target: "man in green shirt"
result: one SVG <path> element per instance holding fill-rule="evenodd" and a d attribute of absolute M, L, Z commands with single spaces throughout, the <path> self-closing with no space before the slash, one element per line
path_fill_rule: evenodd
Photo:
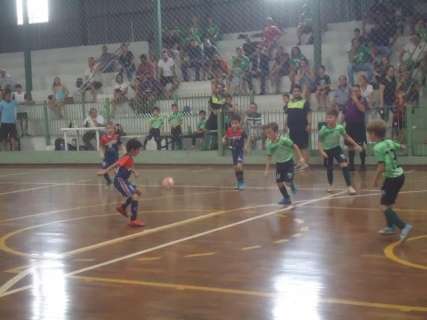
<path fill-rule="evenodd" d="M 220 39 L 220 29 L 218 25 L 214 22 L 212 17 L 210 15 L 207 19 L 207 25 L 205 33 L 205 39 L 209 39 L 212 44 L 216 44 Z"/>
<path fill-rule="evenodd" d="M 290 196 L 287 190 L 288 186 L 294 194 L 297 191 L 294 183 L 294 152 L 298 155 L 301 163 L 305 165 L 305 161 L 300 149 L 290 138 L 280 135 L 278 125 L 277 123 L 270 123 L 265 128 L 265 133 L 268 139 L 267 142 L 267 159 L 265 171 L 267 177 L 271 163 L 274 162 L 276 166 L 276 182 L 283 197 L 279 204 L 289 206 L 292 204 Z"/>
<path fill-rule="evenodd" d="M 361 71 L 366 72 L 369 82 L 373 81 L 373 76 L 374 68 L 372 62 L 371 49 L 364 45 L 360 43 L 360 39 L 352 39 L 352 46 L 349 52 L 349 57 L 350 63 L 347 68 L 348 76 L 349 82 L 350 80 L 351 85 L 354 85 L 354 73 L 361 72 Z"/>
<path fill-rule="evenodd" d="M 237 55 L 232 57 L 232 75 L 231 84 L 233 88 L 232 90 L 241 93 L 245 90 L 245 86 L 247 82 L 249 90 L 252 90 L 252 84 L 250 74 L 250 59 L 244 53 L 244 49 L 240 47 L 236 49 Z"/>
<path fill-rule="evenodd" d="M 404 171 L 397 161 L 397 150 L 405 147 L 391 140 L 385 138 L 387 125 L 383 120 L 377 120 L 369 123 L 367 128 L 369 140 L 375 143 L 374 150 L 375 157 L 378 162 L 374 183 L 374 187 L 378 187 L 382 175 L 384 179 L 382 190 L 381 205 L 385 215 L 387 226 L 378 232 L 383 235 L 391 235 L 396 233 L 396 227 L 400 229 L 400 241 L 403 243 L 408 237 L 413 228 L 411 225 L 403 221 L 394 210 L 393 208 L 399 192 L 403 186 L 405 180 Z"/>
<path fill-rule="evenodd" d="M 337 109 L 329 109 L 326 114 L 326 124 L 322 126 L 319 132 L 319 151 L 321 155 L 325 160 L 325 164 L 327 171 L 327 177 L 329 185 L 327 191 L 332 194 L 333 190 L 333 181 L 334 159 L 337 161 L 342 169 L 343 176 L 347 186 L 349 195 L 354 195 L 356 192 L 352 185 L 351 175 L 348 166 L 348 162 L 340 145 L 342 137 L 357 150 L 362 149 L 347 133 L 345 129 L 341 124 L 337 124 L 337 121 L 339 113 Z"/>
<path fill-rule="evenodd" d="M 172 109 L 172 113 L 170 116 L 168 120 L 171 128 L 172 146 L 172 150 L 175 150 L 175 146 L 176 146 L 178 150 L 182 150 L 183 145 L 182 144 L 182 131 L 183 115 L 182 113 L 178 111 L 178 105 L 174 102 L 171 107 Z"/>
<path fill-rule="evenodd" d="M 197 138 L 203 138 L 207 130 L 206 127 L 207 120 L 206 119 L 206 111 L 202 110 L 199 113 L 199 122 L 197 123 L 197 127 L 195 132 L 193 133 L 192 140 L 192 144 L 193 150 L 195 147 Z"/>
<path fill-rule="evenodd" d="M 145 150 L 148 141 L 154 138 L 155 141 L 157 145 L 157 150 L 161 150 L 161 128 L 162 128 L 164 124 L 164 120 L 160 115 L 160 110 L 158 107 L 154 107 L 152 111 L 152 116 L 150 120 L 150 128 L 149 133 L 145 139 L 143 144 Z"/>

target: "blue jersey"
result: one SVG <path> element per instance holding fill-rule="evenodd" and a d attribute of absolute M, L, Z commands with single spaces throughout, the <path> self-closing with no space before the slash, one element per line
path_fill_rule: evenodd
<path fill-rule="evenodd" d="M 226 138 L 228 139 L 231 149 L 238 150 L 243 150 L 244 148 L 244 144 L 246 137 L 247 137 L 245 132 L 240 128 L 234 131 L 231 127 L 227 129 L 226 134 Z"/>

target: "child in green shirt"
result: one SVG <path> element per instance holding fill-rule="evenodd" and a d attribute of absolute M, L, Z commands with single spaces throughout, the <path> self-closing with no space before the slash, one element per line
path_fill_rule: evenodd
<path fill-rule="evenodd" d="M 178 150 L 182 150 L 183 145 L 182 142 L 182 131 L 183 115 L 182 113 L 178 111 L 178 105 L 174 102 L 171 107 L 172 109 L 172 113 L 169 118 L 168 120 L 171 128 L 172 146 L 172 150 L 175 150 L 175 146 L 176 146 Z"/>
<path fill-rule="evenodd" d="M 160 110 L 158 107 L 154 107 L 152 111 L 152 117 L 150 120 L 150 128 L 149 133 L 145 139 L 143 144 L 145 150 L 147 142 L 153 138 L 154 138 L 155 141 L 157 145 L 157 150 L 161 150 L 161 128 L 162 128 L 164 124 L 164 120 L 160 115 Z"/>
<path fill-rule="evenodd" d="M 193 150 L 195 147 L 197 138 L 203 138 L 207 130 L 206 129 L 206 111 L 202 110 L 199 113 L 199 121 L 197 125 L 196 131 L 193 133 L 192 138 L 192 144 Z"/>
<path fill-rule="evenodd" d="M 327 171 L 327 177 L 329 186 L 327 190 L 329 193 L 333 193 L 333 181 L 334 159 L 339 163 L 350 195 L 356 194 L 356 190 L 352 187 L 351 175 L 348 166 L 347 159 L 340 145 L 341 136 L 342 137 L 357 150 L 361 150 L 361 148 L 347 133 L 345 129 L 341 124 L 337 124 L 337 121 L 339 113 L 337 109 L 329 109 L 326 113 L 326 124 L 322 126 L 319 132 L 319 150 L 320 154 L 325 160 L 325 164 Z"/>
<path fill-rule="evenodd" d="M 274 162 L 276 166 L 276 182 L 283 197 L 279 204 L 289 206 L 292 204 L 290 196 L 287 190 L 288 186 L 294 194 L 297 191 L 294 183 L 294 154 L 296 153 L 300 160 L 301 165 L 306 163 L 299 147 L 288 137 L 280 135 L 278 125 L 277 123 L 270 123 L 265 128 L 265 133 L 268 139 L 267 142 L 267 160 L 265 170 L 265 174 L 267 177 L 271 163 Z"/>
<path fill-rule="evenodd" d="M 396 233 L 396 227 L 400 229 L 400 239 L 402 243 L 407 239 L 413 228 L 411 225 L 403 221 L 394 210 L 393 208 L 399 192 L 405 182 L 404 169 L 398 164 L 396 150 L 406 147 L 389 139 L 385 139 L 386 131 L 386 123 L 380 119 L 369 123 L 367 128 L 369 140 L 375 143 L 374 150 L 375 157 L 378 162 L 374 183 L 374 187 L 378 187 L 382 174 L 384 178 L 382 189 L 381 205 L 385 215 L 387 226 L 378 232 L 383 235 L 391 235 Z"/>

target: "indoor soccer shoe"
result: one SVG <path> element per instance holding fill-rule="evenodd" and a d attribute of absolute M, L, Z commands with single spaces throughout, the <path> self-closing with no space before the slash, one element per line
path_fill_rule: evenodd
<path fill-rule="evenodd" d="M 298 190 L 295 184 L 295 183 L 292 182 L 290 185 L 290 189 L 293 194 L 296 194 Z"/>
<path fill-rule="evenodd" d="M 284 198 L 286 197 L 282 198 L 282 200 L 277 203 L 280 205 L 291 205 L 292 203 L 290 199 L 291 198 Z"/>
<path fill-rule="evenodd" d="M 244 182 L 240 182 L 239 184 L 238 182 L 238 190 L 245 190 L 246 186 Z"/>
<path fill-rule="evenodd" d="M 143 221 L 141 220 L 132 220 L 134 221 L 130 221 L 129 226 L 132 227 L 144 227 L 145 225 Z"/>
<path fill-rule="evenodd" d="M 122 215 L 122 216 L 127 217 L 128 217 L 128 215 L 126 211 L 126 208 L 123 207 L 123 205 L 118 206 L 116 207 L 116 211 Z"/>
<path fill-rule="evenodd" d="M 387 236 L 385 235 L 394 235 L 396 232 L 396 228 L 390 227 L 385 227 L 377 232 L 380 234 L 383 235 Z"/>

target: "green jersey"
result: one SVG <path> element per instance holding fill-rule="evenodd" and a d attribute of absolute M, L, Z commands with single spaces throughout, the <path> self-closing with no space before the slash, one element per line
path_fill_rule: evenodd
<path fill-rule="evenodd" d="M 283 163 L 292 160 L 294 157 L 294 150 L 293 148 L 294 144 L 292 140 L 288 137 L 284 136 L 280 136 L 276 141 L 267 140 L 267 155 L 272 157 L 274 163 Z"/>
<path fill-rule="evenodd" d="M 322 145 L 324 150 L 330 150 L 332 149 L 340 146 L 340 138 L 346 135 L 346 131 L 343 125 L 337 124 L 336 126 L 332 128 L 327 126 L 328 125 L 324 125 L 319 132 L 319 141 L 320 141 Z"/>
<path fill-rule="evenodd" d="M 397 143 L 389 139 L 385 139 L 376 143 L 374 147 L 374 152 L 376 160 L 380 163 L 383 163 L 385 168 L 384 175 L 385 178 L 395 178 L 401 176 L 404 172 L 401 166 L 398 164 L 396 150 L 400 149 L 400 144 Z"/>
<path fill-rule="evenodd" d="M 197 129 L 200 130 L 206 130 L 206 124 L 207 120 L 205 119 L 200 119 L 197 125 Z"/>
<path fill-rule="evenodd" d="M 181 126 L 183 122 L 183 114 L 180 112 L 173 112 L 170 116 L 168 120 L 169 120 L 170 125 L 172 128 L 176 128 L 177 126 Z"/>
<path fill-rule="evenodd" d="M 159 129 L 163 126 L 164 122 L 164 120 L 160 115 L 158 116 L 153 116 L 150 121 L 151 128 L 155 129 Z"/>
<path fill-rule="evenodd" d="M 240 73 L 244 72 L 249 71 L 250 65 L 250 59 L 246 56 L 244 55 L 239 57 L 237 56 L 232 57 L 232 68 L 236 71 Z"/>
<path fill-rule="evenodd" d="M 356 64 L 362 64 L 370 62 L 371 56 L 371 51 L 368 47 L 361 45 L 356 51 L 353 58 L 353 63 Z"/>

